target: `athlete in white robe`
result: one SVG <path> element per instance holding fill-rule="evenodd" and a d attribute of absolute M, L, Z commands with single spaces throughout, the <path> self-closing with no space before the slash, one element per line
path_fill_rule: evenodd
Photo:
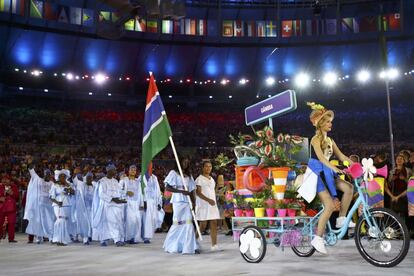
<path fill-rule="evenodd" d="M 93 177 L 92 173 L 88 173 L 83 179 L 79 173 L 73 180 L 74 184 L 76 188 L 76 218 L 77 232 L 83 239 L 84 245 L 89 245 L 89 241 L 92 237 L 92 205 L 95 189 L 98 183 L 92 181 Z"/>
<path fill-rule="evenodd" d="M 71 240 L 69 229 L 70 225 L 72 205 L 74 201 L 72 199 L 75 195 L 75 191 L 72 186 L 67 180 L 69 176 L 68 171 L 64 170 L 59 171 L 55 171 L 55 176 L 56 174 L 59 181 L 52 186 L 49 194 L 53 204 L 52 204 L 56 218 L 54 226 L 53 238 L 53 242 L 61 246 L 67 245 Z"/>
<path fill-rule="evenodd" d="M 135 165 L 131 165 L 129 169 L 128 177 L 124 177 L 120 182 L 121 186 L 123 187 L 126 192 L 127 197 L 126 212 L 125 223 L 126 237 L 126 241 L 132 244 L 136 244 L 143 241 L 142 237 L 142 219 L 144 208 L 144 203 L 142 194 L 141 181 L 136 177 L 137 169 Z"/>
<path fill-rule="evenodd" d="M 43 242 L 43 238 L 46 237 L 51 241 L 53 234 L 53 229 L 55 220 L 55 216 L 53 210 L 52 203 L 49 197 L 49 192 L 53 184 L 52 180 L 53 178 L 50 170 L 44 170 L 44 178 L 39 177 L 32 165 L 29 170 L 31 177 L 27 190 L 26 203 L 24 215 L 24 219 L 28 220 L 28 225 L 26 229 L 26 233 L 35 236 L 37 244 Z"/>
<path fill-rule="evenodd" d="M 193 223 L 193 219 L 188 198 L 188 196 L 193 196 L 193 192 L 195 188 L 195 182 L 191 176 L 185 175 L 184 180 L 189 191 L 185 191 L 181 176 L 175 170 L 171 170 L 164 181 L 166 185 L 166 190 L 173 193 L 171 200 L 173 207 L 173 224 L 169 230 L 163 246 L 164 250 L 169 253 L 195 254 L 199 254 L 199 247 L 197 243 Z M 184 172 L 189 165 L 189 160 L 184 159 L 182 165 Z"/>
<path fill-rule="evenodd" d="M 162 202 L 162 195 L 160 189 L 158 180 L 156 176 L 152 174 L 152 162 L 150 164 L 148 172 L 145 176 L 146 180 L 145 181 L 146 185 L 144 191 L 144 202 L 145 210 L 143 218 L 143 235 L 144 243 L 150 243 L 151 238 L 152 239 L 156 229 L 159 227 L 159 211 L 161 210 Z M 139 182 L 141 182 L 141 175 L 138 179 Z"/>
<path fill-rule="evenodd" d="M 101 246 L 107 246 L 107 240 L 112 239 L 117 246 L 124 246 L 125 230 L 124 224 L 125 202 L 125 194 L 119 182 L 114 177 L 116 174 L 116 167 L 110 164 L 107 168 L 107 176 L 99 180 L 98 187 L 98 191 L 95 193 L 93 201 L 93 239 L 99 239 L 101 243 Z"/>

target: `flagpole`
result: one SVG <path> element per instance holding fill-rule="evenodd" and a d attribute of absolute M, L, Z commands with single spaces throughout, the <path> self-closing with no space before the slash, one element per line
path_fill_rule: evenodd
<path fill-rule="evenodd" d="M 173 141 L 172 136 L 169 137 L 169 138 L 174 155 L 177 165 L 185 191 L 188 191 L 188 188 L 186 184 L 185 185 L 185 181 L 181 166 L 179 161 L 174 142 Z M 199 238 L 200 241 L 202 241 L 202 237 L 201 233 L 193 208 L 193 204 L 190 196 L 188 195 L 187 194 L 187 198 L 189 202 L 191 211 L 196 228 Z"/>

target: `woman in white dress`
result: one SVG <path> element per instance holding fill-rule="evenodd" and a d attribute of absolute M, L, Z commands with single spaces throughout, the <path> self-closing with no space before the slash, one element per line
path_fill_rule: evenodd
<path fill-rule="evenodd" d="M 202 167 L 202 174 L 195 180 L 196 186 L 196 192 L 197 196 L 196 201 L 196 217 L 199 222 L 200 220 L 200 229 L 202 233 L 205 229 L 209 221 L 210 225 L 210 229 L 211 243 L 212 245 L 211 250 L 214 251 L 220 250 L 217 244 L 217 221 L 220 217 L 219 211 L 216 202 L 215 183 L 214 179 L 210 176 L 212 169 L 212 163 L 209 161 L 204 161 Z"/>

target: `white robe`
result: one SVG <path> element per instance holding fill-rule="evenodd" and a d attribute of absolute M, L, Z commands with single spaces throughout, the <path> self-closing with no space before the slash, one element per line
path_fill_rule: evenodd
<path fill-rule="evenodd" d="M 71 214 L 73 199 L 74 195 L 70 195 L 64 192 L 65 187 L 59 184 L 55 184 L 51 187 L 50 194 L 50 198 L 62 203 L 62 206 L 60 206 L 54 202 L 52 204 L 56 218 L 55 224 L 54 225 L 53 242 L 66 244 L 71 241 L 69 229 L 71 225 L 70 220 L 72 216 Z"/>
<path fill-rule="evenodd" d="M 144 226 L 143 237 L 145 239 L 152 239 L 156 229 L 160 227 L 159 220 L 159 216 L 158 205 L 162 207 L 162 195 L 160 189 L 158 180 L 155 175 L 151 175 L 146 185 L 144 192 L 144 201 L 146 202 L 147 208 L 144 213 L 143 220 L 143 228 Z M 140 181 L 141 179 L 141 175 L 138 179 Z"/>
<path fill-rule="evenodd" d="M 74 183 L 76 187 L 76 206 L 75 211 L 76 217 L 77 233 L 83 237 L 83 241 L 86 242 L 90 236 L 92 238 L 92 205 L 94 193 L 97 183 L 93 181 L 91 186 L 87 185 L 85 181 L 81 181 L 74 177 Z"/>
<path fill-rule="evenodd" d="M 125 221 L 125 240 L 129 241 L 132 240 L 136 242 L 142 242 L 142 219 L 143 211 L 141 210 L 144 206 L 144 203 L 142 193 L 141 184 L 140 180 L 136 178 L 132 180 L 126 177 L 120 181 L 120 185 L 122 186 L 125 191 L 125 193 L 129 191 L 133 193 L 133 196 L 127 196 L 126 212 Z"/>
<path fill-rule="evenodd" d="M 163 245 L 164 251 L 171 253 L 194 254 L 198 247 L 196 240 L 194 227 L 193 224 L 193 220 L 188 197 L 180 193 L 173 193 L 171 200 L 173 207 L 173 224 L 170 228 Z M 180 190 L 184 190 L 184 186 L 181 178 L 179 174 L 173 170 L 166 176 L 164 182 L 168 185 Z M 195 184 L 192 177 L 185 177 L 184 180 L 189 191 L 193 191 L 195 188 Z"/>
<path fill-rule="evenodd" d="M 47 182 L 43 179 L 38 176 L 34 169 L 30 169 L 29 172 L 30 172 L 31 178 L 27 188 L 26 203 L 24 215 L 24 219 L 28 220 L 28 225 L 26 229 L 26 234 L 34 235 L 39 238 L 45 237 L 52 238 L 55 219 L 55 216 L 53 210 L 52 203 L 49 197 L 49 192 L 54 182 L 49 181 Z"/>
<path fill-rule="evenodd" d="M 93 202 L 93 239 L 98 240 L 102 242 L 111 239 L 115 242 L 123 242 L 125 235 L 124 219 L 125 213 L 125 204 L 119 204 L 112 202 L 112 198 L 124 198 L 125 195 L 119 182 L 114 178 L 108 179 L 107 177 L 103 177 L 98 183 L 97 192 L 95 192 Z"/>

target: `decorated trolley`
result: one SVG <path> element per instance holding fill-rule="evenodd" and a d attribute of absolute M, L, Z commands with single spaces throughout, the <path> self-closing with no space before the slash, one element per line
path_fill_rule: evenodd
<path fill-rule="evenodd" d="M 298 257 L 311 257 L 316 249 L 310 244 L 316 232 L 319 217 L 323 211 L 323 205 L 311 206 L 296 196 L 298 187 L 302 181 L 303 169 L 296 155 L 301 153 L 307 158 L 307 140 L 300 137 L 284 134 L 274 135 L 272 118 L 296 109 L 295 91 L 289 90 L 247 108 L 245 112 L 247 126 L 268 120 L 270 124 L 263 129 L 254 131 L 254 136 L 240 135 L 236 138 L 232 137 L 237 159 L 236 174 L 236 190 L 231 199 L 235 204 L 235 215 L 232 219 L 232 228 L 234 239 L 238 244 L 241 255 L 247 262 L 258 263 L 264 258 L 269 244 L 283 248 L 290 247 Z M 359 217 L 354 232 L 355 244 L 362 257 L 371 264 L 381 267 L 393 267 L 404 259 L 409 249 L 410 242 L 409 233 L 405 224 L 397 214 L 383 207 L 384 180 L 380 177 L 387 178 L 387 168 L 374 168 L 372 159 L 363 159 L 362 164 L 355 163 L 345 169 L 346 175 L 340 176 L 350 178 L 358 195 L 347 216 L 341 229 L 334 229 L 328 222 L 324 239 L 326 245 L 333 246 L 348 233 L 348 225 L 354 214 L 358 213 Z"/>

